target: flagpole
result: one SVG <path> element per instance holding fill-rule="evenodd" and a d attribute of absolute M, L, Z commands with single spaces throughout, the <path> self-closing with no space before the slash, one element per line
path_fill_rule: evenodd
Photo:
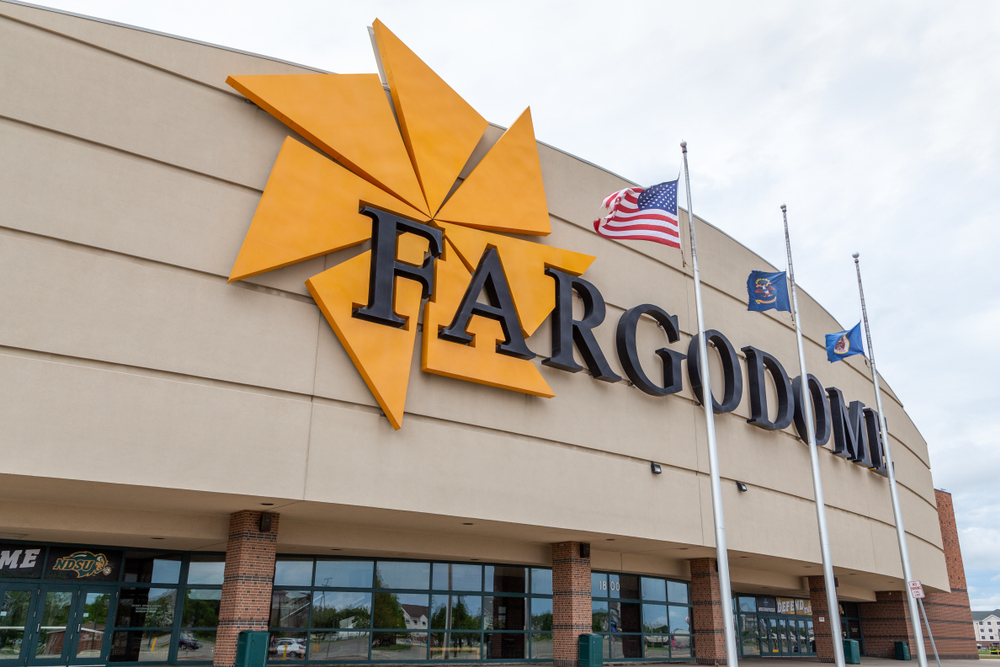
<path fill-rule="evenodd" d="M 738 667 L 738 663 L 732 605 L 732 593 L 729 571 L 728 555 L 722 499 L 710 377 L 706 341 L 700 278 L 696 244 L 686 141 L 680 143 L 683 155 L 689 227 L 699 338 L 698 350 L 703 391 L 702 401 L 705 412 L 706 432 L 708 442 L 711 489 L 720 593 L 725 637 L 727 667 Z"/>
<path fill-rule="evenodd" d="M 833 646 L 834 660 L 837 667 L 844 667 L 845 661 L 839 610 L 830 546 L 816 440 L 814 417 L 804 351 L 797 300 L 797 293 L 787 217 L 787 207 L 782 203 L 781 208 L 783 217 L 792 311 L 795 329 L 800 371 L 800 402 L 807 432 L 807 445 L 809 449 L 816 510 L 828 610 L 830 621 L 829 625 Z"/>
<path fill-rule="evenodd" d="M 859 261 L 859 253 L 855 252 L 853 256 L 856 267 L 862 311 L 868 347 L 868 354 L 876 397 L 876 404 L 879 417 L 880 432 L 887 471 L 903 573 L 905 581 L 903 591 L 907 601 L 916 644 L 919 667 L 927 667 L 927 658 L 923 640 L 919 613 L 916 600 L 909 592 L 909 582 L 914 581 L 911 569 L 902 514 L 898 494 L 885 417 L 882 404 L 880 387 L 867 314 Z"/>

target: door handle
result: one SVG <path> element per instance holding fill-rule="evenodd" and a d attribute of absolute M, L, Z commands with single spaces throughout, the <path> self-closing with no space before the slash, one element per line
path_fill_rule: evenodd
<path fill-rule="evenodd" d="M 82 625 L 82 624 L 78 624 L 77 632 L 79 635 Z"/>
<path fill-rule="evenodd" d="M 39 622 L 36 626 L 36 634 L 40 632 L 40 624 Z"/>

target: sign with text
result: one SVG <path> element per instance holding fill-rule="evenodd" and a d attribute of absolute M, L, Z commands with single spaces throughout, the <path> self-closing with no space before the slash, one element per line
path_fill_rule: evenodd
<path fill-rule="evenodd" d="M 0 578 L 40 578 L 42 571 L 42 555 L 45 548 L 41 546 L 6 543 L 0 543 Z"/>
<path fill-rule="evenodd" d="M 925 594 L 920 581 L 909 581 L 908 584 L 909 591 L 912 597 L 918 599 L 925 598 Z"/>

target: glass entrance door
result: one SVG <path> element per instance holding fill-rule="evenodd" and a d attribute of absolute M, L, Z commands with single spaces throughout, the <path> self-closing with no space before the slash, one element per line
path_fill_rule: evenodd
<path fill-rule="evenodd" d="M 35 665 L 81 665 L 98 663 L 106 655 L 107 639 L 106 630 L 113 594 L 111 589 L 91 586 L 53 585 L 41 587 L 38 591 L 32 615 L 35 627 L 28 626 L 28 636 L 23 642 L 30 648 L 22 653 L 25 659 L 22 664 Z"/>
<path fill-rule="evenodd" d="M 33 599 L 37 593 L 36 586 L 13 584 L 0 584 L 0 665 L 24 665 L 28 656 L 25 647 L 25 636 L 30 630 L 29 625 Z"/>

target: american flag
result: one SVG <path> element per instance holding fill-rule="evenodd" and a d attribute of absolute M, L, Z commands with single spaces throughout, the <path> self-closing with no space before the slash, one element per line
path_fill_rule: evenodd
<path fill-rule="evenodd" d="M 594 222 L 595 231 L 601 236 L 616 239 L 653 241 L 680 249 L 679 225 L 677 211 L 677 193 L 678 179 L 645 188 L 629 188 L 613 193 L 604 199 L 603 206 L 612 210 L 609 215 Z"/>

